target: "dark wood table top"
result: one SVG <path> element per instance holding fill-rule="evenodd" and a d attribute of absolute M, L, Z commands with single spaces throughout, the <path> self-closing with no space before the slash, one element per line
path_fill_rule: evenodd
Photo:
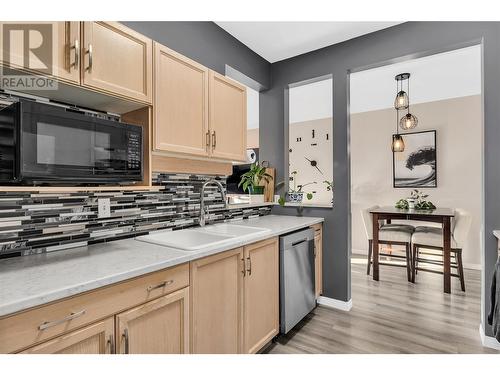
<path fill-rule="evenodd" d="M 411 215 L 434 216 L 441 216 L 439 217 L 447 216 L 451 217 L 455 216 L 455 210 L 450 208 L 437 208 L 433 210 L 428 210 L 406 209 L 400 209 L 393 206 L 382 206 L 384 207 L 379 207 L 375 209 L 370 210 L 370 213 L 375 214 L 373 213 L 382 214 L 396 214 Z"/>

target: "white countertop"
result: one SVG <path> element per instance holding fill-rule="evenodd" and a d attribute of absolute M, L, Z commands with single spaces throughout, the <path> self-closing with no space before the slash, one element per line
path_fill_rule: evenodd
<path fill-rule="evenodd" d="M 257 218 L 232 222 L 230 224 L 266 228 L 271 230 L 259 236 L 245 239 L 235 237 L 233 241 L 213 249 L 194 251 L 184 251 L 143 242 L 132 239 L 121 240 L 44 254 L 19 257 L 0 261 L 0 316 L 7 315 L 50 302 L 159 270 L 258 241 L 288 233 L 314 224 L 324 222 L 323 218 L 270 215 Z"/>

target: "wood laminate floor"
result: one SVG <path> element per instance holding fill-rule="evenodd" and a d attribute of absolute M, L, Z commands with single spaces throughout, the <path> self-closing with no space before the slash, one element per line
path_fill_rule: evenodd
<path fill-rule="evenodd" d="M 458 279 L 452 277 L 452 295 L 442 293 L 442 275 L 418 272 L 416 284 L 407 283 L 405 268 L 380 266 L 380 282 L 375 282 L 366 273 L 366 258 L 352 257 L 352 296 L 353 306 L 351 311 L 345 312 L 323 307 L 318 307 L 287 335 L 279 338 L 264 351 L 272 354 L 285 353 L 297 354 L 312 353 L 336 353 L 340 354 L 357 353 L 499 353 L 481 345 L 479 334 L 480 314 L 480 271 L 465 270 L 467 292 L 461 292 Z"/>

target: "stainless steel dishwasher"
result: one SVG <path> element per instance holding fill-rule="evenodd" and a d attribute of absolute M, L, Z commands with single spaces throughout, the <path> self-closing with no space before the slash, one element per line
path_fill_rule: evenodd
<path fill-rule="evenodd" d="M 280 333 L 286 334 L 316 306 L 315 289 L 314 243 L 314 230 L 310 228 L 285 235 L 280 237 Z"/>

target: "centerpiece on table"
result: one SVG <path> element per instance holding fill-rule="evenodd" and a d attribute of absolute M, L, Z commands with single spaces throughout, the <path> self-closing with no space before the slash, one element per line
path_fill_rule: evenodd
<path fill-rule="evenodd" d="M 395 207 L 401 209 L 407 209 L 428 210 L 432 210 L 437 207 L 430 201 L 425 200 L 429 195 L 419 191 L 415 189 L 411 193 L 409 197 L 401 199 L 397 201 Z"/>
<path fill-rule="evenodd" d="M 238 187 L 242 186 L 244 191 L 248 192 L 250 196 L 250 203 L 264 203 L 264 186 L 260 183 L 264 182 L 268 183 L 274 178 L 266 172 L 266 167 L 259 164 L 259 161 L 251 164 L 250 170 L 242 175 L 239 183 Z"/>

